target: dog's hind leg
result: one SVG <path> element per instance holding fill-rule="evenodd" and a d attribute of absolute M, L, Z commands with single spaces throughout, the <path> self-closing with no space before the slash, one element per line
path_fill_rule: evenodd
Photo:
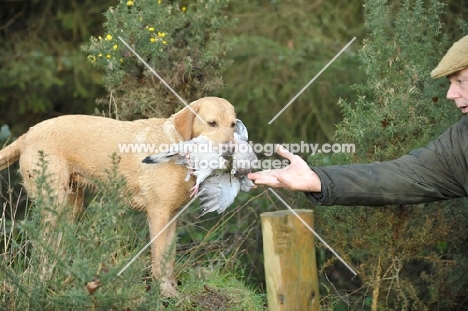
<path fill-rule="evenodd" d="M 78 218 L 78 216 L 82 214 L 84 210 L 84 204 L 85 188 L 79 185 L 73 184 L 70 187 L 70 189 L 67 194 L 68 202 L 69 206 L 71 207 L 72 211 L 70 214 L 69 220 L 74 221 Z"/>
<path fill-rule="evenodd" d="M 68 210 L 69 197 L 71 193 L 70 184 L 70 178 L 65 160 L 59 158 L 61 157 L 45 155 L 42 161 L 37 154 L 32 154 L 24 153 L 20 159 L 20 168 L 23 179 L 24 185 L 30 196 L 35 199 L 35 208 L 40 208 L 41 220 L 40 226 L 42 230 L 38 248 L 38 260 L 42 271 L 40 275 L 41 280 L 45 281 L 50 278 L 57 261 L 57 258 L 61 258 L 60 251 L 60 247 L 62 235 L 57 229 L 59 221 L 69 221 L 73 218 L 73 214 Z"/>

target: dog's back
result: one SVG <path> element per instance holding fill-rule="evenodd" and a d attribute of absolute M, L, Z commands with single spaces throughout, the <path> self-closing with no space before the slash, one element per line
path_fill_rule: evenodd
<path fill-rule="evenodd" d="M 21 136 L 17 140 L 0 151 L 0 171 L 19 160 L 21 165 L 29 166 L 37 164 L 39 151 L 43 152 L 46 156 L 51 155 L 59 157 L 68 164 L 69 168 L 84 171 L 100 172 L 110 165 L 110 158 L 113 153 L 120 154 L 125 157 L 131 157 L 135 150 L 122 150 L 122 145 L 133 144 L 146 144 L 150 146 L 169 142 L 161 129 L 166 119 L 153 119 L 134 121 L 119 121 L 104 117 L 80 115 L 67 115 L 44 121 L 30 128 L 28 132 Z M 135 161 L 136 165 L 141 161 Z"/>

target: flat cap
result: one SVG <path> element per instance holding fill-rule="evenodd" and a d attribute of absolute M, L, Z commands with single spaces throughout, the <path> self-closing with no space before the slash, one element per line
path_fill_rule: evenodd
<path fill-rule="evenodd" d="M 432 78 L 438 78 L 447 76 L 468 67 L 468 35 L 455 42 L 452 46 L 443 57 L 436 68 L 431 72 Z"/>

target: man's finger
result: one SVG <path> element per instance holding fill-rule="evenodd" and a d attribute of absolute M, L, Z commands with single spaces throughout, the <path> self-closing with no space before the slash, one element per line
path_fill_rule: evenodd
<path fill-rule="evenodd" d="M 282 145 L 278 144 L 276 150 L 278 154 L 279 155 L 289 160 L 291 160 L 293 156 L 295 155 L 290 152 L 284 147 Z"/>
<path fill-rule="evenodd" d="M 272 176 L 272 171 L 270 170 L 262 170 L 264 171 L 260 171 L 248 173 L 247 177 L 250 179 L 256 179 L 263 178 L 267 176 Z"/>
<path fill-rule="evenodd" d="M 247 178 L 254 180 L 255 184 L 260 185 L 277 186 L 279 183 L 277 178 L 273 176 L 269 175 L 265 175 L 261 173 L 263 172 L 258 172 L 256 173 L 252 173 L 248 174 Z"/>

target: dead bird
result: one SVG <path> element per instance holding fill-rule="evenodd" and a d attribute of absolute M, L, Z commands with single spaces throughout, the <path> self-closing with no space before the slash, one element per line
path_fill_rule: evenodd
<path fill-rule="evenodd" d="M 236 124 L 234 137 L 236 142 L 230 142 L 215 148 L 206 137 L 200 136 L 191 140 L 182 142 L 171 147 L 170 150 L 146 157 L 142 163 L 152 164 L 173 161 L 177 164 L 184 165 L 188 168 L 186 180 L 188 181 L 191 175 L 195 176 L 196 180 L 195 184 L 190 190 L 191 198 L 200 192 L 201 212 L 201 216 L 209 212 L 215 211 L 222 212 L 231 205 L 240 191 L 248 192 L 252 189 L 256 188 L 255 184 L 247 178 L 247 174 L 252 171 L 258 160 L 251 146 L 247 143 L 248 137 L 248 132 L 242 121 L 238 119 Z M 203 189 L 202 193 L 199 189 Z"/>
<path fill-rule="evenodd" d="M 200 193 L 201 211 L 200 217 L 210 212 L 216 211 L 220 213 L 224 212 L 233 202 L 240 191 L 247 192 L 257 187 L 251 180 L 247 178 L 247 174 L 252 171 L 258 160 L 250 145 L 246 142 L 243 141 L 236 143 L 236 151 L 234 151 L 227 162 L 229 166 L 224 170 L 215 172 L 203 181 L 200 188 L 204 190 Z"/>

